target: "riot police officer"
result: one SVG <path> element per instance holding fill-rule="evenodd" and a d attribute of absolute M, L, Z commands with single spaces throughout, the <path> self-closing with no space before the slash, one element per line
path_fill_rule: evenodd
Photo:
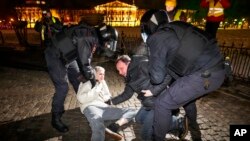
<path fill-rule="evenodd" d="M 70 129 L 62 122 L 61 118 L 64 112 L 64 102 L 69 89 L 68 85 L 68 81 L 72 84 L 75 92 L 77 92 L 80 81 L 85 81 L 90 80 L 93 87 L 95 84 L 95 80 L 92 67 L 91 66 L 91 59 L 93 54 L 96 50 L 100 49 L 105 45 L 109 47 L 108 49 L 115 49 L 115 47 L 118 36 L 117 30 L 110 26 L 103 24 L 94 27 L 83 23 L 77 25 L 62 29 L 57 32 L 52 32 L 52 36 L 47 36 L 49 41 L 45 40 L 46 49 L 45 50 L 45 57 L 47 64 L 49 75 L 54 85 L 55 89 L 55 93 L 53 97 L 52 104 L 52 118 L 51 123 L 54 128 L 61 132 L 66 132 Z M 44 31 L 48 32 L 50 31 L 51 30 L 47 29 Z M 53 27 L 48 25 L 47 28 Z M 44 34 L 46 35 L 50 35 L 49 33 Z"/>
<path fill-rule="evenodd" d="M 215 39 L 202 30 L 195 27 L 190 24 L 179 21 L 168 23 L 166 12 L 161 10 L 149 10 L 141 17 L 141 27 L 142 37 L 148 46 L 150 51 L 149 64 L 149 70 L 151 83 L 156 84 L 162 83 L 166 75 L 171 75 L 175 80 L 170 86 L 157 97 L 155 103 L 154 124 L 153 122 L 154 134 L 153 139 L 157 141 L 163 141 L 165 137 L 166 133 L 170 131 L 171 115 L 171 110 L 184 106 L 184 108 L 189 119 L 196 119 L 196 109 L 192 109 L 193 101 L 202 96 L 219 88 L 223 82 L 225 74 L 223 66 L 223 58 L 217 45 Z"/>

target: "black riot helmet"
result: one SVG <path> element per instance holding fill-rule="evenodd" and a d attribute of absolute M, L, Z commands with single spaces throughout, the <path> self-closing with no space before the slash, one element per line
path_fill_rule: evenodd
<path fill-rule="evenodd" d="M 108 52 L 114 52 L 116 51 L 116 47 L 118 38 L 118 34 L 117 30 L 113 27 L 109 25 L 103 24 L 100 25 L 96 27 L 96 28 L 99 38 L 100 43 L 104 46 L 106 46 L 106 53 L 108 49 Z"/>
<path fill-rule="evenodd" d="M 41 9 L 42 11 L 42 17 L 51 17 L 52 16 L 51 13 L 50 9 L 47 7 Z"/>
<path fill-rule="evenodd" d="M 153 9 L 146 11 L 142 17 L 140 22 L 141 24 L 141 33 L 144 33 L 148 35 L 148 36 L 155 32 L 160 25 L 164 24 L 169 22 L 168 19 L 166 11 L 162 10 Z"/>
<path fill-rule="evenodd" d="M 105 41 L 103 42 L 108 41 L 114 40 L 117 41 L 118 39 L 118 33 L 116 29 L 111 26 L 104 24 L 102 24 L 97 27 L 97 28 L 102 41 Z"/>

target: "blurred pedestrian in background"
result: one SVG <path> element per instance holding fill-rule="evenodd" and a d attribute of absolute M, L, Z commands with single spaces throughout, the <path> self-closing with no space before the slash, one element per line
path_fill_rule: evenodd
<path fill-rule="evenodd" d="M 225 17 L 224 16 L 224 9 L 229 8 L 231 4 L 230 1 L 231 0 L 201 0 L 201 4 L 200 2 L 201 7 L 209 9 L 208 10 L 208 11 L 206 19 L 205 31 L 209 33 L 215 38 L 216 38 L 216 34 L 219 27 L 220 23 L 221 22 L 223 21 Z"/>
<path fill-rule="evenodd" d="M 185 22 L 187 21 L 187 17 L 185 13 L 182 10 L 178 9 L 178 5 L 176 4 L 178 4 L 176 0 L 166 0 L 165 2 L 166 12 L 167 10 L 168 20 L 169 22 L 176 21 L 181 21 Z"/>

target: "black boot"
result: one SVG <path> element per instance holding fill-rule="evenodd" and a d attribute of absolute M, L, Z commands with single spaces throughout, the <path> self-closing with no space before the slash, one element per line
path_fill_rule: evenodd
<path fill-rule="evenodd" d="M 68 127 L 64 124 L 61 120 L 62 113 L 52 113 L 52 118 L 51 123 L 52 127 L 56 129 L 60 132 L 63 132 L 64 133 L 69 131 Z"/>
<path fill-rule="evenodd" d="M 188 120 L 186 116 L 185 115 L 182 119 L 182 117 L 178 119 L 178 128 L 179 132 L 178 136 L 180 140 L 184 140 L 188 132 Z"/>
<path fill-rule="evenodd" d="M 116 140 L 120 140 L 124 137 L 118 133 L 118 131 L 120 127 L 117 123 L 113 123 L 111 124 L 106 128 L 105 127 L 105 131 L 106 135 L 107 135 Z"/>
<path fill-rule="evenodd" d="M 178 117 L 180 113 L 180 109 L 178 108 L 179 109 L 172 110 L 172 114 L 173 116 L 177 116 Z"/>
<path fill-rule="evenodd" d="M 153 134 L 152 137 L 152 141 L 164 141 L 166 139 L 158 137 Z"/>
<path fill-rule="evenodd" d="M 196 120 L 194 121 L 189 120 L 189 130 L 191 135 L 191 139 L 194 141 L 202 141 L 200 127 L 199 129 L 199 125 Z"/>

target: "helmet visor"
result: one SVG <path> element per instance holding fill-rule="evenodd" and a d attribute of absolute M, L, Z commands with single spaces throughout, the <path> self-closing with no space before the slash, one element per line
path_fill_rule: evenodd
<path fill-rule="evenodd" d="M 104 52 L 105 56 L 110 57 L 111 57 L 115 54 L 117 45 L 117 41 L 115 40 L 110 40 L 112 41 L 107 41 L 105 44 Z"/>
<path fill-rule="evenodd" d="M 148 37 L 148 35 L 144 32 L 142 32 L 141 35 L 142 38 L 144 43 L 146 43 L 146 41 Z"/>

